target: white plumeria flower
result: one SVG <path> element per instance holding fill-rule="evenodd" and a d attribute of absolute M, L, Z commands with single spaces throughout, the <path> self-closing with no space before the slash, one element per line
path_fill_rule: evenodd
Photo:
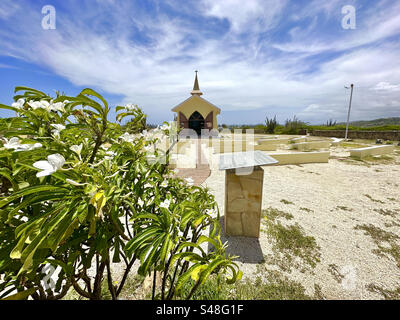
<path fill-rule="evenodd" d="M 152 150 L 154 148 L 150 145 L 147 145 L 143 147 L 146 152 L 148 152 Z"/>
<path fill-rule="evenodd" d="M 207 209 L 205 210 L 206 214 L 211 215 L 217 214 L 216 213 L 215 209 Z"/>
<path fill-rule="evenodd" d="M 147 130 L 143 130 L 140 134 L 142 137 L 146 137 L 148 135 L 148 131 Z"/>
<path fill-rule="evenodd" d="M 160 128 L 160 130 L 165 131 L 165 130 L 169 130 L 170 128 L 170 126 L 166 124 L 163 124 Z"/>
<path fill-rule="evenodd" d="M 126 132 L 127 133 L 125 133 L 121 136 L 118 138 L 123 140 L 124 140 L 124 141 L 132 143 L 134 141 L 135 137 L 133 134 L 130 134 Z"/>
<path fill-rule="evenodd" d="M 9 140 L 5 138 L 6 142 L 3 146 L 7 149 L 14 149 L 16 152 L 21 151 L 29 151 L 42 147 L 42 144 L 38 143 L 32 144 L 21 144 L 19 138 L 17 137 L 13 137 Z"/>
<path fill-rule="evenodd" d="M 164 188 L 168 187 L 168 182 L 169 181 L 165 180 L 159 185 Z"/>
<path fill-rule="evenodd" d="M 13 103 L 12 106 L 13 107 L 18 109 L 22 109 L 25 103 L 25 100 L 21 98 L 22 99 L 18 99 L 18 101 Z"/>
<path fill-rule="evenodd" d="M 64 125 L 58 124 L 51 124 L 52 127 L 55 128 L 52 132 L 55 138 L 59 139 L 60 137 L 60 132 L 66 128 Z"/>
<path fill-rule="evenodd" d="M 42 144 L 40 143 L 37 143 L 33 144 L 24 144 L 23 147 L 24 145 L 24 150 L 30 151 L 35 149 L 37 148 L 41 148 L 42 146 Z"/>
<path fill-rule="evenodd" d="M 51 124 L 52 127 L 56 129 L 55 130 L 60 132 L 66 128 L 64 125 L 58 124 Z"/>
<path fill-rule="evenodd" d="M 160 207 L 163 208 L 164 208 L 168 209 L 171 203 L 171 201 L 167 199 L 165 199 L 161 204 L 160 202 Z"/>
<path fill-rule="evenodd" d="M 115 152 L 111 151 L 107 151 L 106 153 L 106 157 L 105 155 L 104 159 L 109 160 L 113 159 L 116 154 Z"/>
<path fill-rule="evenodd" d="M 140 197 L 137 202 L 140 207 L 143 207 L 144 206 L 144 202 Z"/>
<path fill-rule="evenodd" d="M 132 104 L 127 104 L 125 107 L 126 110 L 130 111 L 134 111 L 136 108 L 136 106 Z"/>
<path fill-rule="evenodd" d="M 32 107 L 32 109 L 36 110 L 37 109 L 44 109 L 48 111 L 50 111 L 51 110 L 49 102 L 44 100 L 38 101 L 31 101 L 27 103 Z"/>
<path fill-rule="evenodd" d="M 77 153 L 80 157 L 83 146 L 83 144 L 82 143 L 78 146 L 79 145 L 74 145 L 70 147 L 70 150 L 76 153 Z"/>
<path fill-rule="evenodd" d="M 8 149 L 16 149 L 21 148 L 22 145 L 20 143 L 19 138 L 15 137 L 13 137 L 9 139 L 9 140 L 5 138 L 3 139 L 7 142 L 4 145 L 5 148 Z"/>
<path fill-rule="evenodd" d="M 35 101 L 31 100 L 28 103 L 28 104 L 31 108 L 35 110 L 42 107 L 41 103 L 39 101 Z"/>
<path fill-rule="evenodd" d="M 50 110 L 52 111 L 56 111 L 65 112 L 65 102 L 61 102 L 53 103 L 51 101 Z"/>
<path fill-rule="evenodd" d="M 65 160 L 63 156 L 59 154 L 55 154 L 48 156 L 47 161 L 43 160 L 44 161 L 39 161 L 34 163 L 33 166 L 38 169 L 41 169 L 42 171 L 37 173 L 36 175 L 37 177 L 41 177 L 50 175 L 54 173 L 58 170 L 65 164 Z"/>
<path fill-rule="evenodd" d="M 185 178 L 185 180 L 188 184 L 188 185 L 192 186 L 194 183 L 194 179 L 193 181 L 192 177 L 187 177 L 189 178 Z"/>

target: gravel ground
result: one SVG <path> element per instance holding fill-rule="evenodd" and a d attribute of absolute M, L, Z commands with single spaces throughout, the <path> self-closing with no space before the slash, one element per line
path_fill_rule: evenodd
<path fill-rule="evenodd" d="M 263 209 L 275 208 L 288 213 L 294 217 L 290 221 L 280 220 L 284 225 L 299 225 L 307 236 L 313 236 L 319 248 L 320 260 L 314 268 L 294 263 L 289 270 L 284 270 L 267 257 L 274 256 L 273 244 L 262 223 L 260 239 L 222 236 L 224 241 L 228 242 L 228 252 L 239 257 L 237 261 L 246 278 L 254 279 L 258 276 L 263 277 L 265 269 L 275 270 L 302 285 L 308 295 L 313 296 L 318 292 L 318 297 L 325 299 L 383 299 L 385 293 L 400 289 L 400 257 L 394 258 L 391 254 L 377 255 L 378 244 L 383 248 L 391 248 L 390 243 L 383 241 L 377 242 L 363 230 L 354 228 L 363 225 L 372 225 L 392 234 L 397 237 L 392 244 L 400 245 L 400 147 L 391 158 L 372 162 L 362 162 L 349 159 L 349 146 L 345 147 L 330 147 L 331 157 L 328 163 L 264 167 Z M 225 180 L 225 172 L 218 170 L 219 155 L 203 145 L 203 150 L 210 165 L 212 175 L 202 184 L 209 188 L 215 196 L 221 212 L 221 225 L 223 226 Z M 195 161 L 191 155 L 196 153 L 190 148 L 185 155 L 179 155 L 179 165 L 190 169 Z M 121 263 L 113 265 L 116 281 L 120 280 L 125 266 Z M 290 150 L 288 145 L 281 145 L 277 152 L 296 152 Z M 132 299 L 143 298 L 142 289 L 137 294 L 123 298 Z M 380 288 L 381 292 L 368 290 L 370 285 Z M 146 279 L 144 287 L 149 287 L 152 279 Z M 395 254 L 400 255 L 400 247 L 396 247 Z M 138 263 L 135 263 L 134 270 L 138 269 Z"/>
<path fill-rule="evenodd" d="M 281 271 L 290 279 L 300 282 L 310 296 L 315 294 L 315 285 L 320 286 L 324 299 L 383 299 L 383 294 L 368 290 L 369 285 L 392 291 L 400 287 L 400 258 L 397 256 L 397 264 L 394 256 L 400 255 L 399 246 L 393 255 L 377 255 L 378 244 L 383 248 L 391 248 L 390 243 L 400 246 L 400 147 L 392 160 L 384 159 L 367 163 L 348 159 L 350 148 L 338 147 L 330 147 L 331 157 L 328 164 L 311 164 L 264 167 L 263 209 L 272 207 L 294 215 L 289 224 L 299 223 L 306 235 L 314 237 L 320 249 L 320 262 L 310 270 L 292 268 L 291 272 Z M 259 268 L 264 258 L 272 252 L 272 244 L 265 231 L 257 239 L 227 237 L 230 253 L 241 256 L 238 260 L 245 277 L 254 277 L 260 274 Z M 203 185 L 209 187 L 215 196 L 222 216 L 224 211 L 225 172 L 217 170 L 219 155 L 209 153 L 209 160 L 212 171 L 210 176 Z M 371 225 L 394 234 L 392 242 L 383 241 L 377 242 L 363 230 L 355 229 L 358 225 Z M 268 265 L 268 269 L 280 269 L 272 263 Z"/>

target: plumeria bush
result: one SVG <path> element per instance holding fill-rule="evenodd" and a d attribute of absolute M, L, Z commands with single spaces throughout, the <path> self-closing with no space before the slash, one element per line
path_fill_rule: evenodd
<path fill-rule="evenodd" d="M 190 298 L 212 273 L 232 283 L 242 275 L 231 257 L 226 255 L 225 246 L 220 239 L 219 212 L 214 198 L 207 189 L 201 188 L 174 177 L 168 166 L 169 153 L 161 151 L 154 147 L 160 136 L 164 138 L 174 130 L 168 123 L 150 132 L 143 131 L 145 116 L 140 108 L 132 105 L 116 107 L 116 124 L 108 120 L 110 108 L 103 97 L 91 89 L 85 89 L 76 97 L 58 95 L 53 98 L 38 90 L 17 86 L 13 106 L 0 105 L 0 108 L 14 111 L 17 116 L 0 120 L 0 299 L 62 299 L 71 288 L 86 299 L 101 299 L 103 282 L 107 284 L 111 297 L 116 300 L 120 295 L 128 276 L 133 273 L 135 261 L 139 266 L 137 271 L 141 276 L 153 276 L 152 298 L 173 299 L 188 282 L 193 283 L 186 298 Z M 116 263 L 122 263 L 125 270 L 117 282 L 112 266 Z M 125 117 L 130 121 L 129 132 L 124 132 L 120 123 Z M 51 279 L 48 270 L 55 270 Z M 161 278 L 159 285 L 155 278 Z"/>

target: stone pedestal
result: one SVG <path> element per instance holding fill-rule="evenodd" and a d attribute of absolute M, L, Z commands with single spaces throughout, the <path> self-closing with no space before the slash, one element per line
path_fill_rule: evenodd
<path fill-rule="evenodd" d="M 225 228 L 225 233 L 230 236 L 234 236 L 259 237 L 261 217 L 262 197 L 264 170 L 259 166 L 254 166 L 252 174 L 241 174 L 237 175 L 236 169 L 230 169 L 226 170 L 225 181 L 225 218 L 224 222 Z"/>

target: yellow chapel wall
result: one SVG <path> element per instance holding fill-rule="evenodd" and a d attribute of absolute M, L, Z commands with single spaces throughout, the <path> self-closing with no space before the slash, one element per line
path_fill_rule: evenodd
<path fill-rule="evenodd" d="M 217 108 L 211 105 L 206 101 L 200 98 L 194 97 L 193 98 L 188 100 L 180 105 L 179 107 L 174 110 L 178 113 L 177 114 L 178 125 L 180 122 L 179 112 L 182 112 L 189 121 L 189 119 L 190 115 L 191 116 L 193 112 L 197 111 L 203 116 L 204 120 L 210 112 L 213 111 L 213 129 L 217 129 L 218 127 L 217 118 L 217 114 L 219 111 Z"/>

